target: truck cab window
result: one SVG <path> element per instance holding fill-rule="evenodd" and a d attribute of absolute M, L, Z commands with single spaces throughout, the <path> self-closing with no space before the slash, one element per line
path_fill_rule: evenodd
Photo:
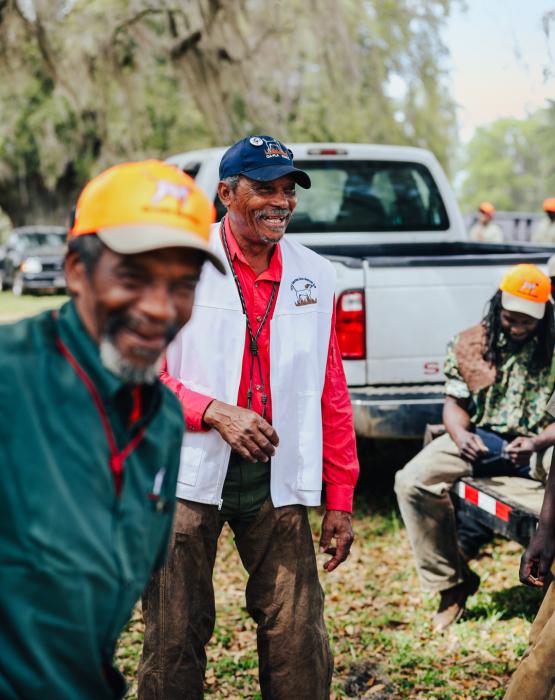
<path fill-rule="evenodd" d="M 437 186 L 427 168 L 419 163 L 392 161 L 383 162 L 377 161 L 334 160 L 330 161 L 314 160 L 296 163 L 299 168 L 308 171 L 314 186 L 309 190 L 299 190 L 297 209 L 288 228 L 289 233 L 360 231 L 360 232 L 385 231 L 397 232 L 447 230 L 449 226 L 449 220 Z"/>

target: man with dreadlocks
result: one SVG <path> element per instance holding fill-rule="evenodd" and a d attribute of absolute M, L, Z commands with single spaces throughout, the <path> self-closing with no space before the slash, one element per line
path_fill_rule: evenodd
<path fill-rule="evenodd" d="M 528 476 L 532 467 L 543 459 L 546 450 L 555 443 L 555 425 L 546 414 L 546 407 L 554 388 L 553 355 L 555 343 L 555 325 L 550 294 L 550 279 L 534 265 L 522 264 L 514 267 L 504 276 L 499 289 L 490 300 L 488 310 L 481 323 L 457 335 L 448 346 L 444 370 L 446 378 L 443 420 L 447 432 L 429 444 L 396 475 L 395 490 L 413 551 L 422 588 L 427 591 L 440 594 L 440 604 L 433 620 L 434 629 L 440 632 L 462 616 L 468 596 L 478 589 L 480 579 L 467 565 L 458 549 L 455 515 L 449 492 L 455 481 L 465 476 L 517 475 Z"/>

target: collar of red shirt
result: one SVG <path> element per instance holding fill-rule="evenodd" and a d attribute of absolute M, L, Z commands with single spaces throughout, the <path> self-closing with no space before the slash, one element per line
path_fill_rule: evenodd
<path fill-rule="evenodd" d="M 258 280 L 266 280 L 280 283 L 282 274 L 282 256 L 279 242 L 274 247 L 268 268 L 257 277 Z M 232 232 L 227 215 L 224 219 L 224 229 L 232 261 L 240 263 L 249 267 L 250 266 Z"/>

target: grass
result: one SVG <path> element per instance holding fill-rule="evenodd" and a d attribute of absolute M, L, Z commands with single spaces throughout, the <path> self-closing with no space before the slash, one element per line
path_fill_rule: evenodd
<path fill-rule="evenodd" d="M 528 630 L 540 602 L 539 593 L 518 584 L 517 573 L 521 549 L 516 543 L 498 540 L 487 548 L 473 567 L 482 576 L 482 587 L 469 599 L 467 617 L 443 635 L 433 635 L 429 623 L 437 601 L 420 593 L 406 537 L 392 500 L 384 495 L 379 509 L 370 508 L 365 497 L 359 499 L 355 513 L 356 540 L 350 558 L 334 573 L 321 576 L 326 595 L 326 617 L 335 659 L 333 698 L 357 698 L 401 700 L 481 700 L 502 698 L 509 678 L 526 646 Z M 215 633 L 208 649 L 207 698 L 260 699 L 258 686 L 255 627 L 244 608 L 244 589 L 246 580 L 230 531 L 226 529 L 221 537 L 215 573 L 218 618 Z M 141 647 L 141 616 L 138 608 L 133 621 L 121 640 L 117 659 L 130 681 L 129 698 L 136 698 L 135 674 Z M 312 512 L 313 531 L 318 531 L 319 515 Z M 319 557 L 320 568 L 325 558 Z"/>
<path fill-rule="evenodd" d="M 14 296 L 11 291 L 4 291 L 0 293 L 0 323 L 10 322 L 22 317 L 38 313 L 43 310 L 58 307 L 67 300 L 67 296 L 59 294 L 31 295 Z"/>
<path fill-rule="evenodd" d="M 479 591 L 469 599 L 467 617 L 442 635 L 433 635 L 428 625 L 437 601 L 420 593 L 408 543 L 392 497 L 390 480 L 367 479 L 361 486 L 354 517 L 356 539 L 350 558 L 332 574 L 320 576 L 326 595 L 326 618 L 335 660 L 333 699 L 362 698 L 369 700 L 500 700 L 509 678 L 525 648 L 530 624 L 540 603 L 539 592 L 519 585 L 517 575 L 521 547 L 501 539 L 484 549 L 482 558 L 472 566 L 483 579 Z M 255 626 L 245 611 L 244 592 L 246 577 L 233 543 L 231 532 L 226 528 L 221 536 L 215 572 L 218 619 L 214 635 L 208 649 L 208 669 L 206 679 L 206 697 L 215 700 L 226 698 L 236 700 L 261 698 L 258 686 Z M 121 639 L 117 653 L 117 662 L 126 675 L 130 686 L 127 698 L 136 698 L 136 670 L 141 650 L 143 627 L 140 609 L 138 605 L 133 617 Z M 0 320 L 9 320 L 60 304 L 65 299 L 59 296 L 14 298 L 10 293 L 0 293 Z M 403 463 L 415 446 L 385 450 L 361 445 L 359 451 L 364 469 L 370 474 L 391 473 L 392 467 Z M 316 542 L 320 517 L 313 511 L 311 516 Z M 325 558 L 319 556 L 320 571 Z"/>

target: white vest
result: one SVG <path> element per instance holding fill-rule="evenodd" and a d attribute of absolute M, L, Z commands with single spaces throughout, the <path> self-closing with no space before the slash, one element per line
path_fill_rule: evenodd
<path fill-rule="evenodd" d="M 272 423 L 281 441 L 271 462 L 271 497 L 275 507 L 293 504 L 319 505 L 322 485 L 322 425 L 321 402 L 329 345 L 335 286 L 335 272 L 331 263 L 298 243 L 284 237 L 280 243 L 283 271 L 270 328 L 270 372 L 272 407 Z M 245 340 L 246 324 L 233 276 L 219 274 L 211 264 L 205 264 L 197 288 L 192 318 L 167 349 L 168 372 L 189 388 L 233 405 L 237 404 Z M 215 429 L 204 432 L 187 431 L 183 441 L 176 495 L 180 498 L 219 506 L 231 449 Z M 219 233 L 219 226 L 214 226 L 209 246 L 226 261 Z"/>

